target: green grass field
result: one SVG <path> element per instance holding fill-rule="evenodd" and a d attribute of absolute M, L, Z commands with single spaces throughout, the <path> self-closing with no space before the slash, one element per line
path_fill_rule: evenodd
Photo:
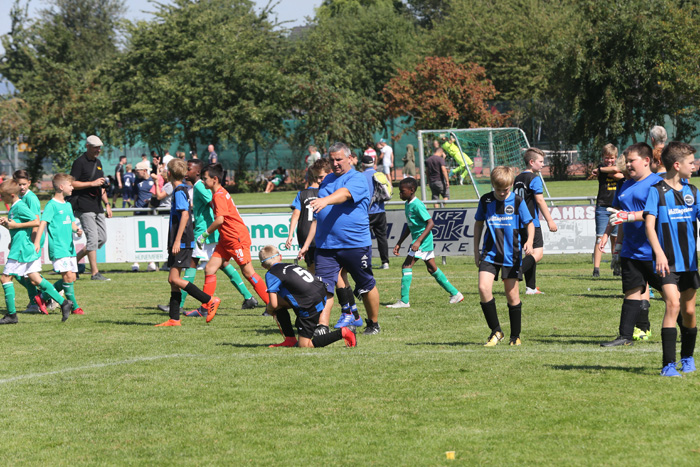
<path fill-rule="evenodd" d="M 216 318 L 208 326 L 203 319 L 183 318 L 182 328 L 154 328 L 167 318 L 154 307 L 170 296 L 165 273 L 131 273 L 113 265 L 105 268 L 109 284 L 80 279 L 75 290 L 86 314 L 61 323 L 59 315 L 19 315 L 20 324 L 1 327 L 4 357 L 0 365 L 0 379 L 3 446 L 0 456 L 3 465 L 210 465 L 444 465 L 465 464 L 624 465 L 638 458 L 651 465 L 697 465 L 700 461 L 696 409 L 700 375 L 660 378 L 661 352 L 659 332 L 663 303 L 652 301 L 653 339 L 629 348 L 603 349 L 597 344 L 616 335 L 621 301 L 620 283 L 604 265 L 602 278 L 592 279 L 589 255 L 547 256 L 538 268 L 541 296 L 523 296 L 523 346 L 482 347 L 489 333 L 479 306 L 476 269 L 471 258 L 449 258 L 443 270 L 466 297 L 460 305 L 448 305 L 448 297 L 423 268 L 415 267 L 410 309 L 380 310 L 381 335 L 358 337 L 358 348 L 348 349 L 340 343 L 321 349 L 267 348 L 282 339 L 271 319 L 259 316 L 263 309 L 240 310 L 242 298 L 220 273 L 218 293 L 224 301 Z M 400 259 L 395 259 L 390 270 L 375 271 L 383 305 L 399 298 Z M 505 298 L 499 286 L 496 297 L 503 330 L 509 332 Z M 26 304 L 26 296 L 18 285 L 18 308 Z M 456 451 L 455 461 L 446 460 L 445 451 Z"/>

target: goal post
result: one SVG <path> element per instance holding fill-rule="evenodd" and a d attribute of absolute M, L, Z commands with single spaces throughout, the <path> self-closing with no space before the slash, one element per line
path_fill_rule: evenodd
<path fill-rule="evenodd" d="M 421 192 L 423 200 L 427 201 L 425 158 L 431 156 L 436 144 L 441 146 L 452 137 L 459 151 L 453 151 L 457 157 L 465 155 L 472 161 L 473 165 L 466 164 L 465 182 L 470 183 L 477 199 L 482 195 L 492 190 L 490 182 L 490 173 L 493 168 L 500 165 L 516 167 L 523 171 L 526 167 L 522 157 L 525 150 L 530 147 L 529 143 L 525 134 L 520 128 L 474 128 L 468 129 L 421 130 L 417 131 L 419 150 L 419 161 L 421 176 Z M 457 168 L 460 164 L 448 154 L 447 165 L 452 169 Z M 550 196 L 544 180 L 540 174 L 546 195 Z"/>

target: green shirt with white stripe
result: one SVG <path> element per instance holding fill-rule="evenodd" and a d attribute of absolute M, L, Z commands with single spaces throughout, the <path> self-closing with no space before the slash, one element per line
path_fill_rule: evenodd
<path fill-rule="evenodd" d="M 422 201 L 416 197 L 405 203 L 405 213 L 409 229 L 414 243 L 424 231 L 427 225 L 427 221 L 432 218 L 430 214 Z M 420 251 L 426 252 L 433 251 L 434 247 L 433 240 L 433 235 L 431 231 L 424 239 L 420 246 Z"/>

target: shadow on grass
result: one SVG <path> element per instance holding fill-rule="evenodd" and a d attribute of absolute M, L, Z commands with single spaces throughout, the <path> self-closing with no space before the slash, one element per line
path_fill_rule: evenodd
<path fill-rule="evenodd" d="M 582 336 L 574 336 L 572 337 L 567 337 L 562 339 L 550 338 L 537 338 L 527 339 L 527 341 L 532 342 L 544 344 L 570 344 L 574 345 L 577 344 L 599 346 L 601 342 L 608 340 L 612 340 L 615 336 L 593 336 L 589 338 L 582 338 Z"/>
<path fill-rule="evenodd" d="M 215 345 L 224 346 L 230 346 L 238 348 L 252 348 L 269 347 L 270 344 L 251 344 L 231 343 L 225 342 L 223 343 L 217 344 Z"/>
<path fill-rule="evenodd" d="M 549 367 L 550 369 L 568 371 L 583 371 L 594 372 L 612 370 L 638 374 L 647 374 L 650 369 L 643 367 L 618 367 L 614 366 L 592 365 L 544 365 L 545 367 Z"/>
<path fill-rule="evenodd" d="M 603 294 L 599 294 L 592 292 L 585 293 L 571 294 L 567 294 L 567 296 L 572 297 L 582 297 L 594 299 L 607 299 L 605 300 L 614 299 L 623 299 L 623 293 Z"/>
<path fill-rule="evenodd" d="M 116 321 L 105 320 L 101 320 L 96 323 L 105 324 L 117 325 L 132 326 L 154 326 L 159 323 L 148 323 L 132 321 Z"/>
<path fill-rule="evenodd" d="M 455 347 L 460 346 L 458 347 L 471 346 L 483 346 L 484 342 L 425 342 L 419 343 L 407 343 L 404 345 L 411 346 L 440 346 Z"/>
<path fill-rule="evenodd" d="M 255 329 L 244 331 L 245 332 L 252 332 L 261 335 L 277 335 L 281 336 L 279 329 L 275 326 L 273 327 L 261 329 Z"/>

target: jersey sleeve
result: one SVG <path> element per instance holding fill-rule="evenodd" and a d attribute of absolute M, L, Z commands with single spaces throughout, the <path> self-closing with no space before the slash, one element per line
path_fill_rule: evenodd
<path fill-rule="evenodd" d="M 16 214 L 15 222 L 21 223 L 30 222 L 36 220 L 39 216 L 33 212 L 31 210 L 26 203 L 21 203 L 17 203 L 18 208 Z"/>
<path fill-rule="evenodd" d="M 49 202 L 45 207 L 45 208 L 40 218 L 41 221 L 45 221 L 48 223 L 51 221 L 54 216 L 55 210 L 55 203 L 51 202 Z"/>
<path fill-rule="evenodd" d="M 533 221 L 533 218 L 527 206 L 527 204 L 524 200 L 519 203 L 519 214 L 521 226 L 525 226 Z"/>
<path fill-rule="evenodd" d="M 281 282 L 276 276 L 269 272 L 267 272 L 265 278 L 267 286 L 267 293 L 279 293 L 281 284 Z"/>
<path fill-rule="evenodd" d="M 422 202 L 418 202 L 416 206 L 413 214 L 419 219 L 422 221 L 427 223 L 428 220 L 431 219 L 431 216 L 424 204 Z"/>
<path fill-rule="evenodd" d="M 299 191 L 296 196 L 293 202 L 292 203 L 292 208 L 300 211 L 302 210 L 301 201 L 301 192 Z"/>
<path fill-rule="evenodd" d="M 530 190 L 534 192 L 534 194 L 543 194 L 543 186 L 541 177 L 539 175 L 534 177 L 531 181 L 529 186 Z"/>
<path fill-rule="evenodd" d="M 485 212 L 486 212 L 484 200 L 485 199 L 481 198 L 478 204 L 476 212 L 474 218 L 477 221 L 485 221 L 486 219 Z"/>
<path fill-rule="evenodd" d="M 368 184 L 364 176 L 358 173 L 353 176 L 349 177 L 347 181 L 344 186 L 350 193 L 353 199 L 353 203 L 358 203 L 365 199 L 369 199 L 369 191 Z"/>
<path fill-rule="evenodd" d="M 659 196 L 659 190 L 653 186 L 649 191 L 649 192 L 644 209 L 643 214 L 644 216 L 648 215 L 652 215 L 658 218 L 658 209 L 660 197 Z"/>
<path fill-rule="evenodd" d="M 174 201 L 175 211 L 189 211 L 190 204 L 186 192 L 183 190 L 179 190 L 175 192 L 173 197 Z"/>

